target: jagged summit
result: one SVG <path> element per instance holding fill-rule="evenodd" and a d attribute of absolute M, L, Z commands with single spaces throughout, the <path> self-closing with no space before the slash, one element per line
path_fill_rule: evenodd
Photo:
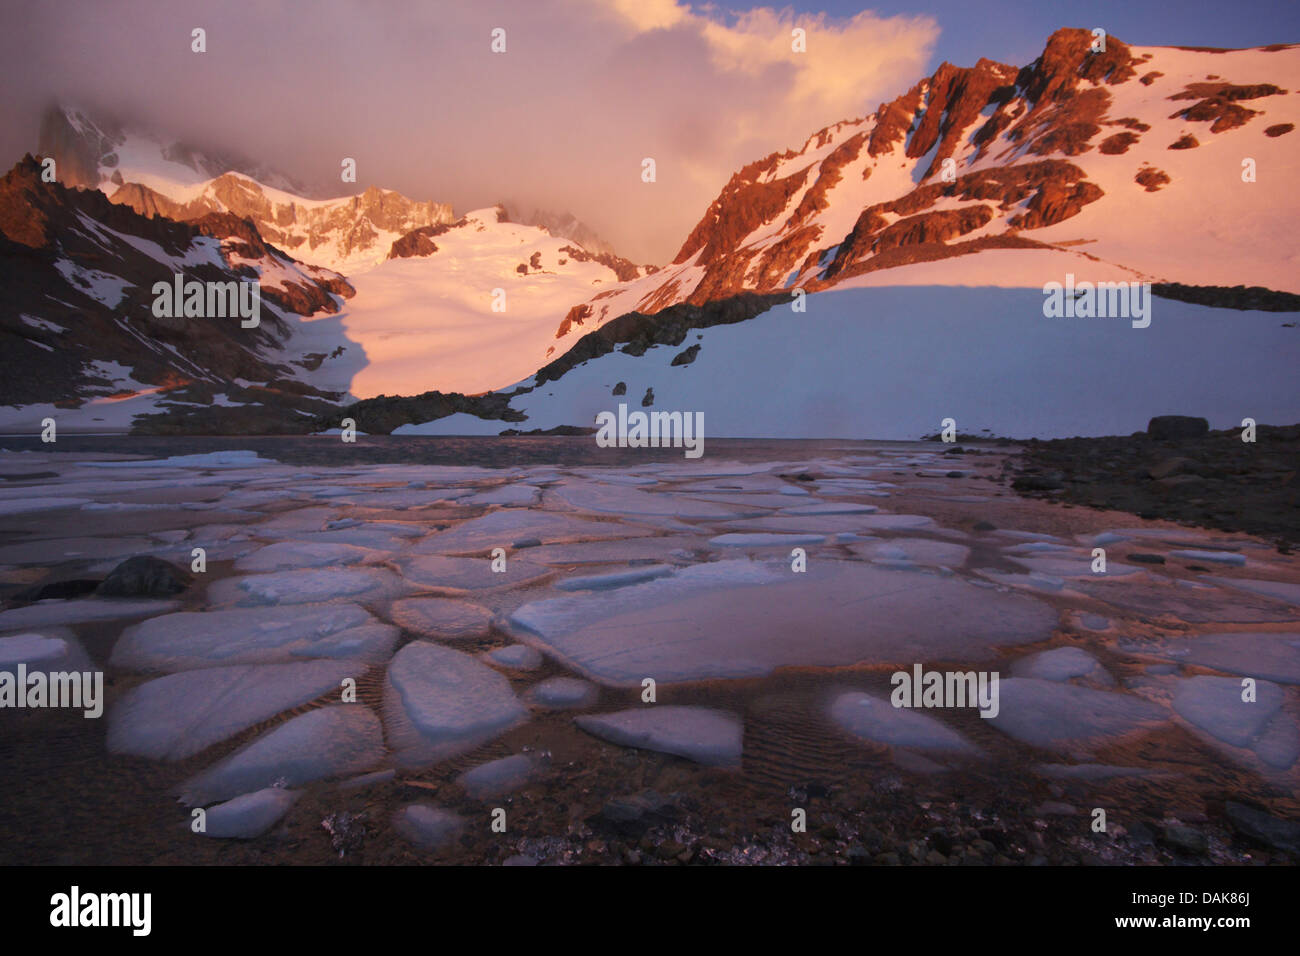
<path fill-rule="evenodd" d="M 1232 52 L 1133 46 L 1107 36 L 1104 52 L 1093 52 L 1091 31 L 1063 28 L 1052 35 L 1037 60 L 1021 68 L 983 58 L 972 68 L 946 64 L 867 117 L 834 123 L 811 135 L 800 148 L 774 152 L 734 173 L 665 270 L 573 307 L 566 332 L 580 334 L 628 311 L 654 313 L 677 302 L 703 303 L 743 292 L 812 291 L 869 279 L 871 273 L 997 250 L 1047 250 L 1111 268 L 1131 278 L 1300 290 L 1294 256 L 1285 242 L 1259 244 L 1261 236 L 1285 237 L 1294 209 L 1242 180 L 1242 158 L 1250 157 L 1271 176 L 1293 178 L 1300 170 L 1300 154 L 1289 141 L 1299 117 L 1300 46 L 1280 46 Z M 1001 257 L 995 270 L 979 256 L 924 273 L 928 281 L 1041 285 L 1044 257 Z"/>

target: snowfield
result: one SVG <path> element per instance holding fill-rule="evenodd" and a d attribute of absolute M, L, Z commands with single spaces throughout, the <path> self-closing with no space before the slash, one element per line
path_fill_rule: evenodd
<path fill-rule="evenodd" d="M 706 455 L 708 437 L 737 437 L 914 439 L 939 432 L 941 420 L 953 417 L 960 432 L 1041 438 L 1125 434 L 1144 429 L 1150 417 L 1163 414 L 1203 415 L 1214 428 L 1236 427 L 1247 416 L 1260 423 L 1285 424 L 1300 420 L 1300 393 L 1295 386 L 1295 369 L 1300 366 L 1300 330 L 1287 326 L 1289 314 L 1223 310 L 1153 297 L 1151 326 L 1135 330 L 1125 318 L 1045 318 L 1042 290 L 902 285 L 836 289 L 807 297 L 804 314 L 781 304 L 747 322 L 692 331 L 679 347 L 657 346 L 638 358 L 616 351 L 589 361 L 511 402 L 529 416 L 522 424 L 487 421 L 463 414 L 397 429 L 394 434 L 492 435 L 506 428 L 594 427 L 595 416 L 623 402 L 638 410 L 648 388 L 654 390 L 651 411 L 703 411 Z M 1033 258 L 1069 254 L 1019 250 L 1001 252 L 1009 271 L 1037 271 Z M 671 367 L 672 358 L 697 343 L 702 348 L 691 364 Z M 1080 270 L 1077 277 L 1115 277 L 1109 270 Z M 925 276 L 949 262 L 914 266 Z M 611 394 L 620 381 L 626 385 L 626 395 Z"/>

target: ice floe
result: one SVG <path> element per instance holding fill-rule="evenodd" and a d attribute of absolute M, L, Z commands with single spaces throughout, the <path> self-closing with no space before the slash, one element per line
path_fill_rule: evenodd
<path fill-rule="evenodd" d="M 530 671 L 539 668 L 543 662 L 543 657 L 535 648 L 521 644 L 515 644 L 487 652 L 486 657 L 493 662 L 501 666 L 516 670 Z"/>
<path fill-rule="evenodd" d="M 190 806 L 205 804 L 276 785 L 297 786 L 332 776 L 358 773 L 371 769 L 383 756 L 383 735 L 379 719 L 362 704 L 353 703 L 331 705 L 292 718 L 191 779 L 183 787 L 182 802 Z"/>
<path fill-rule="evenodd" d="M 466 825 L 463 818 L 451 811 L 423 803 L 415 803 L 402 808 L 394 815 L 394 827 L 399 833 L 412 842 L 426 849 L 441 849 L 453 842 Z"/>
<path fill-rule="evenodd" d="M 360 676 L 356 665 L 342 662 L 317 661 L 274 665 L 215 667 L 163 676 L 133 688 L 115 703 L 109 714 L 107 741 L 109 751 L 166 760 L 181 760 L 280 713 L 309 702 L 339 687 L 343 678 Z"/>
<path fill-rule="evenodd" d="M 543 681 L 531 688 L 527 694 L 529 701 L 544 708 L 553 709 L 569 709 L 590 706 L 596 702 L 599 692 L 596 686 L 587 681 L 575 678 L 563 677 L 554 677 Z"/>
<path fill-rule="evenodd" d="M 381 623 L 359 606 L 345 604 L 310 607 L 235 608 L 161 615 L 125 630 L 113 649 L 111 664 L 126 669 L 146 671 L 173 671 L 232 664 L 279 663 L 316 658 L 335 658 L 371 663 L 387 659 L 398 637 L 398 629 Z"/>
<path fill-rule="evenodd" d="M 1064 646 L 1044 651 L 1016 660 L 1012 665 L 1012 674 L 1018 677 L 1035 678 L 1049 681 L 1062 682 L 1078 678 L 1105 684 L 1114 684 L 1113 679 L 1092 654 L 1077 646 Z"/>
<path fill-rule="evenodd" d="M 298 799 L 298 792 L 276 787 L 269 787 L 252 793 L 244 794 L 226 802 L 207 808 L 205 818 L 205 828 L 201 831 L 202 835 L 214 838 L 236 838 L 249 839 L 262 835 L 284 816 Z"/>
<path fill-rule="evenodd" d="M 514 693 L 507 678 L 475 658 L 443 646 L 417 641 L 402 647 L 388 668 L 384 713 L 391 743 L 405 765 L 428 763 L 468 750 L 501 734 L 526 719 L 527 712 Z"/>
<path fill-rule="evenodd" d="M 708 765 L 739 766 L 742 753 L 743 724 L 735 715 L 714 709 L 690 706 L 652 705 L 607 714 L 578 716 L 574 719 L 580 729 L 616 744 L 674 754 Z"/>
<path fill-rule="evenodd" d="M 491 612 L 482 606 L 461 600 L 449 598 L 412 598 L 394 602 L 391 612 L 392 621 L 402 627 L 423 636 L 451 640 L 457 640 L 484 636 L 488 631 L 492 617 Z"/>
<path fill-rule="evenodd" d="M 1056 681 L 1022 677 L 1011 677 L 999 681 L 1000 709 L 998 715 L 989 719 L 990 724 L 1017 740 L 1039 747 L 1069 751 L 1152 726 L 1168 718 L 1167 712 L 1157 705 L 1128 693 L 1103 691 Z"/>
<path fill-rule="evenodd" d="M 830 716 L 835 724 L 855 736 L 874 742 L 893 746 L 956 753 L 973 753 L 979 750 L 961 735 L 936 718 L 909 708 L 895 708 L 891 702 L 861 692 L 847 692 L 836 697 L 830 707 Z"/>
<path fill-rule="evenodd" d="M 541 762 L 536 756 L 529 754 L 518 754 L 482 764 L 460 775 L 456 781 L 471 798 L 486 799 L 505 795 L 522 787 L 538 776 L 542 768 Z"/>
<path fill-rule="evenodd" d="M 961 657 L 988 660 L 996 646 L 1041 641 L 1054 631 L 1058 614 L 1049 606 L 1024 596 L 974 588 L 960 578 L 917 575 L 901 579 L 896 573 L 857 562 L 813 561 L 805 573 L 792 574 L 785 563 L 730 560 L 691 566 L 669 577 L 613 591 L 535 601 L 515 610 L 508 622 L 527 641 L 538 643 L 581 674 L 606 685 L 636 686 L 647 676 L 662 682 L 761 676 L 783 666 L 836 666 Z"/>

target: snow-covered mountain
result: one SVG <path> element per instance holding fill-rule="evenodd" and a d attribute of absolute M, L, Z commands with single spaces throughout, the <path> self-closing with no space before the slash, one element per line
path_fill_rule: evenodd
<path fill-rule="evenodd" d="M 755 161 L 733 175 L 666 269 L 574 306 L 561 333 L 562 345 L 629 311 L 653 313 L 680 301 L 701 304 L 745 291 L 820 290 L 846 284 L 891 284 L 901 279 L 898 266 L 936 262 L 901 281 L 1039 288 L 1071 271 L 1101 270 L 1120 278 L 1300 291 L 1300 251 L 1291 239 L 1300 194 L 1288 186 L 1300 177 L 1300 45 L 1231 51 L 1131 46 L 1107 36 L 1104 52 L 1094 52 L 1091 32 L 1067 28 L 1053 34 L 1040 58 L 1022 69 L 984 59 L 969 69 L 945 64 L 904 94 L 865 118 L 836 123 L 813 134 L 802 146 Z M 1038 254 L 990 259 L 986 252 L 1007 249 L 1033 250 Z M 1242 178 L 1249 159 L 1254 181 Z"/>
<path fill-rule="evenodd" d="M 352 275 L 384 261 L 393 242 L 414 229 L 455 221 L 451 204 L 410 199 L 397 192 L 372 186 L 359 195 L 330 198 L 308 198 L 306 188 L 283 174 L 241 158 L 207 152 L 178 143 L 168 143 L 156 133 L 123 127 L 68 107 L 48 110 L 41 128 L 41 155 L 54 157 L 59 179 L 67 185 L 96 188 L 142 215 L 159 215 L 178 221 L 193 221 L 216 211 L 252 220 L 263 238 L 302 261 Z"/>
<path fill-rule="evenodd" d="M 454 224 L 419 228 L 393 244 L 388 262 L 353 278 L 357 293 L 340 316 L 348 336 L 363 347 L 367 361 L 349 387 L 359 399 L 385 394 L 410 395 L 433 389 L 471 394 L 487 391 L 525 376 L 547 362 L 555 352 L 556 318 L 574 301 L 618 285 L 620 279 L 643 275 L 648 270 L 606 253 L 593 254 L 571 239 L 553 236 L 544 228 L 509 222 L 500 206 L 471 212 Z"/>
<path fill-rule="evenodd" d="M 40 431 L 43 418 L 53 418 L 62 431 L 112 431 L 134 427 L 152 431 L 292 431 L 313 415 L 326 413 L 344 397 L 361 353 L 342 333 L 337 312 L 353 289 L 339 273 L 299 262 L 264 241 L 252 223 L 221 211 L 187 222 L 145 217 L 95 191 L 42 181 L 42 166 L 30 155 L 0 180 L 0 339 L 4 345 L 0 382 L 0 430 Z M 245 328 L 240 317 L 156 315 L 155 283 L 173 284 L 178 273 L 186 281 L 223 284 L 258 279 L 260 303 L 258 324 Z"/>
<path fill-rule="evenodd" d="M 1233 51 L 1131 47 L 1110 36 L 1099 53 L 1088 30 L 1060 30 L 1035 62 L 1021 69 L 984 60 L 968 70 L 947 64 L 871 116 L 826 127 L 797 149 L 771 155 L 737 172 L 694 229 L 672 264 L 650 275 L 603 290 L 565 313 L 552 362 L 498 393 L 508 404 L 396 426 L 399 433 L 460 434 L 592 426 L 597 413 L 615 408 L 703 411 L 714 435 L 742 436 L 917 438 L 955 417 L 963 431 L 1046 437 L 1135 431 L 1156 413 L 1200 413 L 1222 428 L 1245 419 L 1286 422 L 1300 419 L 1293 369 L 1300 357 L 1295 321 L 1275 311 L 1300 311 L 1300 249 L 1292 237 L 1300 196 L 1290 185 L 1300 176 L 1300 45 Z M 1150 327 L 1135 329 L 1127 318 L 1048 319 L 1042 289 L 1071 275 L 1081 282 L 1151 282 L 1155 292 Z M 378 423 L 390 428 L 402 411 L 389 405 Z"/>
<path fill-rule="evenodd" d="M 314 429 L 350 413 L 364 430 L 454 434 L 590 426 L 596 413 L 617 406 L 706 411 L 712 434 L 915 438 L 954 416 L 963 430 L 1040 435 L 1132 431 L 1154 414 L 1199 412 L 1215 422 L 1300 419 L 1287 368 L 1300 358 L 1294 324 L 1264 310 L 1300 311 L 1300 251 L 1292 238 L 1300 173 L 1300 45 L 1233 51 L 1129 46 L 1111 36 L 1097 53 L 1090 31 L 1067 29 L 1053 34 L 1041 56 L 1023 69 L 983 60 L 970 69 L 947 65 L 865 118 L 836 123 L 735 173 L 666 268 L 638 266 L 572 238 L 583 227 L 570 217 L 494 207 L 453 220 L 450 209 L 378 190 L 339 200 L 313 200 L 195 158 L 67 113 L 57 135 L 61 174 L 112 191 L 112 204 L 50 191 L 64 207 L 34 244 L 49 261 L 8 325 L 33 355 L 71 327 L 61 308 L 86 308 L 131 332 L 111 285 L 140 286 L 153 273 L 113 239 L 106 266 L 85 243 L 121 214 L 124 236 L 183 227 L 155 262 L 251 268 L 294 289 L 320 291 L 327 321 L 312 302 L 296 300 L 255 348 L 256 374 L 232 372 L 225 349 L 188 351 L 180 328 L 167 340 L 197 365 L 182 377 L 232 383 L 290 382 L 312 401 L 375 402 L 238 417 L 196 406 L 194 420 L 236 429 L 290 429 L 315 411 Z M 1052 320 L 1044 315 L 1042 290 L 1071 276 L 1079 281 L 1152 282 L 1156 296 L 1150 328 L 1131 329 L 1126 319 Z M 72 350 L 76 383 L 24 403 L 85 400 L 97 387 L 141 391 L 171 382 L 153 365 L 97 356 L 88 338 Z M 84 369 L 91 359 L 120 362 L 124 379 L 100 386 Z M 89 287 L 93 308 L 60 292 L 70 276 Z M 345 270 L 351 284 L 290 257 Z M 235 233 L 257 237 L 240 251 L 225 244 Z M 184 429 L 182 405 L 164 425 Z M 26 384 L 0 397 L 36 395 Z M 21 234 L 25 211 L 5 228 Z M 31 253 L 4 247 L 12 263 Z"/>

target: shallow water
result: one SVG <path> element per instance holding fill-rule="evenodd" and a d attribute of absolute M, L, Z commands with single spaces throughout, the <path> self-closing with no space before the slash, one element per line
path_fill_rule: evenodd
<path fill-rule="evenodd" d="M 1081 647 L 1097 658 L 1112 682 L 1105 691 L 1158 707 L 1162 719 L 1127 732 L 1053 749 L 1027 745 L 970 710 L 925 711 L 981 750 L 973 758 L 861 740 L 834 725 L 827 712 L 836 695 L 861 690 L 887 699 L 891 673 L 912 659 L 846 660 L 835 666 L 790 665 L 755 676 L 660 683 L 657 703 L 718 708 L 744 720 L 742 765 L 732 770 L 598 740 L 574 726 L 573 712 L 532 710 L 523 724 L 431 766 L 400 767 L 394 780 L 344 791 L 332 779 L 307 783 L 282 823 L 252 841 L 195 838 L 176 796 L 184 781 L 288 720 L 335 700 L 333 694 L 281 713 L 175 764 L 107 753 L 105 723 L 65 712 L 0 711 L 0 862 L 327 862 L 338 859 L 320 822 L 330 812 L 364 813 L 367 838 L 344 862 L 499 861 L 520 852 L 545 862 L 675 860 L 741 862 L 846 862 L 853 848 L 920 861 L 956 840 L 952 863 L 987 830 L 1003 834 L 979 862 L 1162 862 L 1284 860 L 1241 844 L 1223 821 L 1224 800 L 1253 800 L 1280 817 L 1296 817 L 1297 768 L 1265 767 L 1249 748 L 1225 746 L 1176 716 L 1168 704 L 1177 681 L 1214 670 L 1175 661 L 1173 674 L 1146 670 L 1169 660 L 1167 643 L 1214 632 L 1300 632 L 1300 608 L 1235 588 L 1186 586 L 1217 576 L 1300 581 L 1297 562 L 1250 539 L 1019 499 L 998 481 L 1004 452 L 944 457 L 941 444 L 714 441 L 705 460 L 688 462 L 669 450 L 602 450 L 590 438 L 390 439 L 157 439 L 60 438 L 58 454 L 28 443 L 37 456 L 0 454 L 0 501 L 66 497 L 131 508 L 75 506 L 0 516 L 1 597 L 41 580 L 101 575 L 119 558 L 59 554 L 59 542 L 142 540 L 179 564 L 208 525 L 232 529 L 198 581 L 179 597 L 184 611 L 205 611 L 230 597 L 235 551 L 304 538 L 329 519 L 354 529 L 407 528 L 365 564 L 388 569 L 408 590 L 358 598 L 378 620 L 389 620 L 394 596 L 446 596 L 401 576 L 405 554 L 438 553 L 440 535 L 493 514 L 551 514 L 623 536 L 569 564 L 562 543 L 543 542 L 546 574 L 468 594 L 494 614 L 490 630 L 461 641 L 403 631 L 397 647 L 422 638 L 475 654 L 523 639 L 547 654 L 541 669 L 504 672 L 519 699 L 543 678 L 573 675 L 575 662 L 550 636 L 522 633 L 510 620 L 523 605 L 575 596 L 592 608 L 652 585 L 663 588 L 670 608 L 685 569 L 727 560 L 788 564 L 788 548 L 724 548 L 709 541 L 755 518 L 622 514 L 614 505 L 644 508 L 697 485 L 724 462 L 771 466 L 706 480 L 737 501 L 754 494 L 758 515 L 780 510 L 772 486 L 814 487 L 811 499 L 874 505 L 884 514 L 927 516 L 933 524 L 898 531 L 871 525 L 866 514 L 792 516 L 814 528 L 855 528 L 873 543 L 961 543 L 971 551 L 952 568 L 869 566 L 870 549 L 831 537 L 805 547 L 813 566 L 876 567 L 905 594 L 919 582 L 957 581 L 973 603 L 990 593 L 1041 604 L 1054 622 L 1031 641 L 972 639 L 960 609 L 917 623 L 917 641 L 958 648 L 946 659 L 921 661 L 926 668 L 987 669 L 1007 677 L 1023 657 L 1058 646 Z M 1165 534 L 1111 545 L 1111 562 L 1137 550 L 1168 555 L 1188 544 L 1246 555 L 1247 567 L 1203 570 L 1173 557 L 1130 578 L 1031 579 L 1014 530 L 1056 536 L 1086 567 L 1092 534 L 1145 527 Z M 429 466 L 427 488 L 491 489 L 523 467 L 550 465 L 540 504 L 525 510 L 420 500 L 417 472 L 383 465 Z M 515 793 L 484 804 L 465 795 L 453 779 L 466 768 L 526 750 L 550 755 L 542 777 Z M 439 853 L 413 846 L 390 825 L 393 814 L 415 800 L 453 809 L 466 819 L 462 837 Z M 68 625 L 108 681 L 108 711 L 150 677 L 107 664 L 122 634 L 137 618 Z M 295 467 L 95 469 L 90 456 L 200 454 L 246 449 Z M 677 818 L 634 834 L 610 831 L 599 815 L 609 800 L 648 789 L 681 795 Z M 673 565 L 673 577 L 610 592 L 560 590 L 555 581 L 618 571 L 651 559 Z M 1171 820 L 1202 829 L 1209 843 L 1201 857 L 1183 855 L 1145 837 Z M 838 619 L 820 602 L 807 608 L 808 627 L 777 636 L 794 647 L 821 648 Z M 1042 764 L 1117 765 L 1145 773 L 1100 780 L 1059 780 L 1038 769 Z M 359 704 L 384 715 L 386 670 L 382 664 L 358 669 Z M 606 686 L 585 713 L 642 707 L 639 688 Z M 705 591 L 700 613 L 724 630 L 734 617 Z M 866 603 L 859 618 L 868 658 L 879 627 Z M 856 476 L 888 488 L 884 498 L 833 481 Z M 1296 686 L 1286 684 L 1280 720 L 1300 713 Z M 443 464 L 505 468 L 496 475 L 439 472 Z M 1112 827 L 1105 836 L 1088 828 L 1093 808 L 1106 808 Z M 808 834 L 792 834 L 789 823 L 792 808 L 808 810 Z M 507 810 L 508 832 L 492 833 L 488 813 L 496 805 Z M 1099 632 L 1082 625 L 1081 614 L 1105 617 L 1112 626 Z M 382 493 L 401 506 L 367 507 L 367 496 Z M 378 768 L 393 762 L 392 739 L 373 759 Z M 602 491 L 566 499 L 561 491 L 594 484 Z M 627 485 L 622 479 L 639 471 L 659 484 Z M 360 495 L 313 494 L 351 483 Z M 614 617 L 617 627 L 645 626 L 634 618 Z M 824 492 L 798 475 L 831 481 Z M 15 631 L 0 612 L 0 638 Z"/>

